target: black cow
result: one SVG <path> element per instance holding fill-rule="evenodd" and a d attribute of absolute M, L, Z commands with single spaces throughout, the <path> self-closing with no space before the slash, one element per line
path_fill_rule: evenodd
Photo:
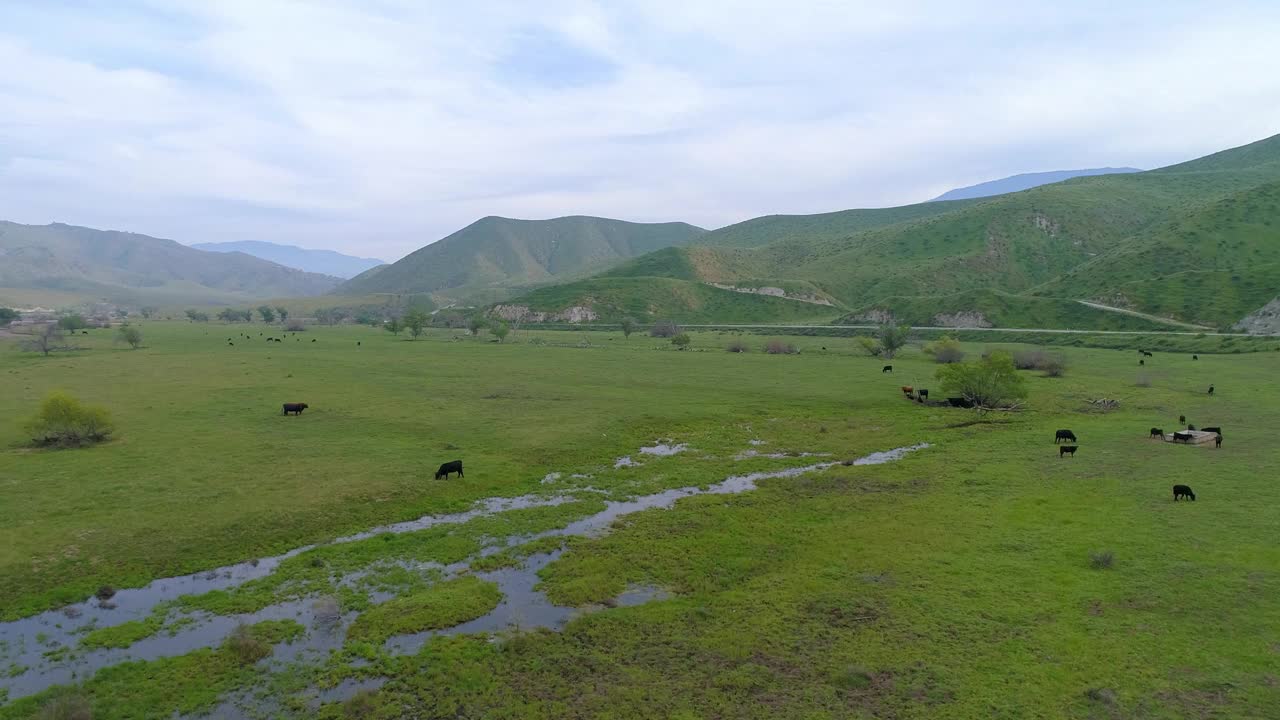
<path fill-rule="evenodd" d="M 1173 486 L 1174 501 L 1184 498 L 1188 498 L 1192 501 L 1195 501 L 1196 497 L 1191 487 L 1187 485 L 1179 484 Z"/>
<path fill-rule="evenodd" d="M 1141 359 L 1140 360 L 1139 362 L 1140 366 L 1144 366 L 1145 364 L 1145 360 Z"/>
<path fill-rule="evenodd" d="M 283 403 L 283 414 L 288 415 L 292 413 L 299 416 L 303 410 L 310 406 L 306 403 Z"/>
<path fill-rule="evenodd" d="M 928 398 L 929 394 L 929 389 L 919 389 L 918 394 L 922 402 Z"/>
<path fill-rule="evenodd" d="M 313 339 L 312 337 L 311 342 L 313 342 L 313 343 L 317 341 L 314 337 Z"/>
<path fill-rule="evenodd" d="M 1192 357 L 1193 361 L 1198 361 L 1198 355 L 1193 355 Z"/>
<path fill-rule="evenodd" d="M 456 461 L 447 462 L 441 465 L 435 474 L 435 480 L 447 479 L 450 473 L 456 472 L 459 478 L 464 478 L 462 460 L 454 460 Z"/>
<path fill-rule="evenodd" d="M 1065 440 L 1068 440 L 1072 442 L 1076 442 L 1077 438 L 1071 430 L 1067 429 L 1058 429 L 1055 434 L 1055 443 Z"/>
<path fill-rule="evenodd" d="M 1221 434 L 1221 427 L 1205 427 L 1200 430 L 1204 432 L 1209 432 L 1219 434 Z"/>
<path fill-rule="evenodd" d="M 1065 455 L 1069 455 L 1073 457 L 1079 446 L 1071 445 L 1062 445 L 1059 448 L 1060 459 Z"/>
<path fill-rule="evenodd" d="M 1210 384 L 1208 391 L 1209 396 L 1214 394 L 1214 385 Z"/>
<path fill-rule="evenodd" d="M 892 373 L 893 371 L 893 366 L 891 365 L 885 365 L 882 369 L 882 374 L 885 373 Z"/>
<path fill-rule="evenodd" d="M 1186 423 L 1186 419 L 1185 415 L 1180 415 L 1179 419 L 1179 423 L 1181 424 L 1185 424 Z"/>
<path fill-rule="evenodd" d="M 1220 448 L 1223 440 L 1223 437 L 1221 433 L 1218 433 L 1215 438 L 1215 448 Z"/>
<path fill-rule="evenodd" d="M 1145 358 L 1146 357 L 1153 357 L 1153 353 L 1146 351 L 1141 351 Z"/>
<path fill-rule="evenodd" d="M 1163 438 L 1164 434 L 1163 429 L 1154 427 L 1150 429 L 1150 437 L 1154 438 L 1157 437 Z"/>
<path fill-rule="evenodd" d="M 361 346 L 361 341 L 357 341 L 357 346 Z"/>
<path fill-rule="evenodd" d="M 1175 431 L 1173 434 L 1173 442 L 1177 442 L 1181 441 L 1185 443 L 1189 443 L 1193 437 L 1190 433 L 1186 432 L 1181 432 Z"/>
<path fill-rule="evenodd" d="M 973 408 L 973 403 L 969 399 L 962 397 L 948 397 L 947 401 L 950 406 L 958 408 Z"/>
<path fill-rule="evenodd" d="M 234 346 L 234 343 L 230 341 L 228 341 L 228 345 L 230 346 Z"/>

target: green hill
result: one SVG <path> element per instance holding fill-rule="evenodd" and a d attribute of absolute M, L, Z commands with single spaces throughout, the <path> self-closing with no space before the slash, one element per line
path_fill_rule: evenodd
<path fill-rule="evenodd" d="M 892 310 L 896 316 L 931 320 L 935 315 L 981 314 L 992 324 L 1068 328 L 1129 329 L 1162 325 L 1129 315 L 1086 307 L 1076 300 L 1087 300 L 1183 322 L 1221 326 L 1230 325 L 1280 294 L 1274 266 L 1280 258 L 1280 135 L 1248 145 L 1154 171 L 1084 177 L 990 198 L 808 216 L 769 216 L 705 234 L 689 246 L 669 248 L 624 262 L 600 278 L 662 278 L 748 289 L 770 287 L 791 296 L 827 301 L 851 316 L 870 310 Z M 575 304 L 586 307 L 590 298 L 580 297 Z"/>
<path fill-rule="evenodd" d="M 983 289 L 942 296 L 887 298 L 841 317 L 837 322 L 841 324 L 879 323 L 891 320 L 916 326 L 964 327 L 1004 327 L 1148 331 L 1169 330 L 1168 326 L 1135 316 L 1092 308 L 1073 300 L 1013 295 L 994 290 Z"/>
<path fill-rule="evenodd" d="M 520 220 L 488 216 L 385 267 L 357 276 L 334 291 L 343 295 L 362 295 L 372 293 L 433 293 L 452 300 L 490 299 L 513 294 L 520 288 L 574 279 L 604 270 L 624 260 L 670 246 L 686 244 L 706 231 L 685 223 L 645 224 L 582 216 L 542 220 Z"/>
<path fill-rule="evenodd" d="M 337 278 L 300 271 L 241 253 L 215 253 L 196 250 L 173 241 L 132 233 L 100 230 L 57 223 L 38 227 L 0 221 L 0 286 L 7 297 L 22 298 L 29 289 L 34 298 L 54 292 L 63 297 L 123 304 L 154 303 L 218 303 L 257 298 L 324 294 L 339 284 Z"/>

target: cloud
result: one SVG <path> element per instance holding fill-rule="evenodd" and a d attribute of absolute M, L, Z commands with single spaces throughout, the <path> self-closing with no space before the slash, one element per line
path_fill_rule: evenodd
<path fill-rule="evenodd" d="M 370 255 L 399 256 L 487 214 L 541 217 L 583 213 L 646 221 L 683 220 L 713 227 L 761 214 L 914 203 L 954 187 L 1021 172 L 1107 165 L 1160 166 L 1274 134 L 1280 111 L 1280 8 L 1272 3 L 981 3 L 735 2 L 491 2 L 482 4 L 339 0 L 136 0 L 99 8 L 27 0 L 0 5 L 0 218 L 40 223 L 54 220 L 157 234 L 186 242 L 261 239 Z"/>

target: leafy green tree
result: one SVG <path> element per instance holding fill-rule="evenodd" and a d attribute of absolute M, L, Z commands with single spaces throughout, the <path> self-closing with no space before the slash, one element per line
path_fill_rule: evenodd
<path fill-rule="evenodd" d="M 419 337 L 429 323 L 429 316 L 421 310 L 413 309 L 406 313 L 402 319 L 403 326 L 410 331 L 411 336 L 415 339 Z"/>
<path fill-rule="evenodd" d="M 58 324 L 63 330 L 73 331 L 90 327 L 87 321 L 82 315 L 73 313 L 65 316 L 58 320 Z"/>
<path fill-rule="evenodd" d="M 281 306 L 276 306 L 275 311 L 279 318 L 282 323 L 287 322 L 289 315 L 289 311 L 285 307 Z"/>
<path fill-rule="evenodd" d="M 275 310 L 271 306 L 263 305 L 257 309 L 264 323 L 273 323 L 276 316 Z"/>
<path fill-rule="evenodd" d="M 125 325 L 118 328 L 118 340 L 126 343 L 130 345 L 132 349 L 136 349 L 141 346 L 143 339 L 141 330 L 135 326 Z"/>
<path fill-rule="evenodd" d="M 4 307 L 0 307 L 0 326 L 5 326 L 11 323 L 19 317 L 19 315 L 16 310 Z"/>
<path fill-rule="evenodd" d="M 203 312 L 192 309 L 185 310 L 185 313 L 187 318 L 192 322 L 208 322 L 210 318 L 208 314 Z"/>
<path fill-rule="evenodd" d="M 895 326 L 890 323 L 881 327 L 878 334 L 878 338 L 882 351 L 883 357 L 892 359 L 897 351 L 907 344 L 910 329 L 908 325 Z"/>
<path fill-rule="evenodd" d="M 238 312 L 241 319 L 245 322 L 252 322 L 253 316 L 253 311 L 250 309 L 246 309 Z"/>
<path fill-rule="evenodd" d="M 495 322 L 490 325 L 490 331 L 498 340 L 500 344 L 510 332 L 510 328 L 507 324 L 500 322 Z"/>
<path fill-rule="evenodd" d="M 686 333 L 679 333 L 671 338 L 671 343 L 679 350 L 685 350 L 691 343 L 691 337 Z"/>
<path fill-rule="evenodd" d="M 471 317 L 468 321 L 467 326 L 472 335 L 478 336 L 480 332 L 487 326 L 487 321 L 482 317 L 477 315 Z"/>
<path fill-rule="evenodd" d="M 140 308 L 140 313 L 144 319 L 149 319 L 159 312 L 159 308 L 152 306 L 145 306 Z"/>
<path fill-rule="evenodd" d="M 1027 396 L 1025 379 L 1018 373 L 1012 358 L 1007 352 L 995 352 L 982 359 L 970 362 L 948 364 L 938 369 L 936 375 L 946 395 L 963 397 L 979 408 L 992 408 L 1007 407 Z"/>
<path fill-rule="evenodd" d="M 633 318 L 628 317 L 621 320 L 620 327 L 624 335 L 624 339 L 629 339 L 629 336 L 637 329 L 637 321 Z"/>
<path fill-rule="evenodd" d="M 108 438 L 113 431 L 113 425 L 108 412 L 103 408 L 85 405 L 65 392 L 54 391 L 45 398 L 37 415 L 25 424 L 25 429 L 36 446 L 79 446 L 99 442 Z"/>
<path fill-rule="evenodd" d="M 397 336 L 404 328 L 404 327 L 400 318 L 393 317 L 384 324 L 384 329 Z"/>

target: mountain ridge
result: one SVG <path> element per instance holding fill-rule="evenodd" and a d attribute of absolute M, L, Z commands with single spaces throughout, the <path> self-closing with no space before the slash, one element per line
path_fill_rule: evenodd
<path fill-rule="evenodd" d="M 303 248 L 298 246 L 251 240 L 192 244 L 188 247 L 208 252 L 240 252 L 287 267 L 309 272 L 347 279 L 354 277 L 376 266 L 386 264 L 384 260 L 353 256 L 331 250 Z"/>
<path fill-rule="evenodd" d="M 950 190 L 930 200 L 934 202 L 991 197 L 1009 193 L 1022 191 L 1079 177 L 1090 177 L 1100 175 L 1143 172 L 1139 169 L 1130 167 L 1106 167 L 1088 169 L 1047 171 L 1023 173 Z"/>

